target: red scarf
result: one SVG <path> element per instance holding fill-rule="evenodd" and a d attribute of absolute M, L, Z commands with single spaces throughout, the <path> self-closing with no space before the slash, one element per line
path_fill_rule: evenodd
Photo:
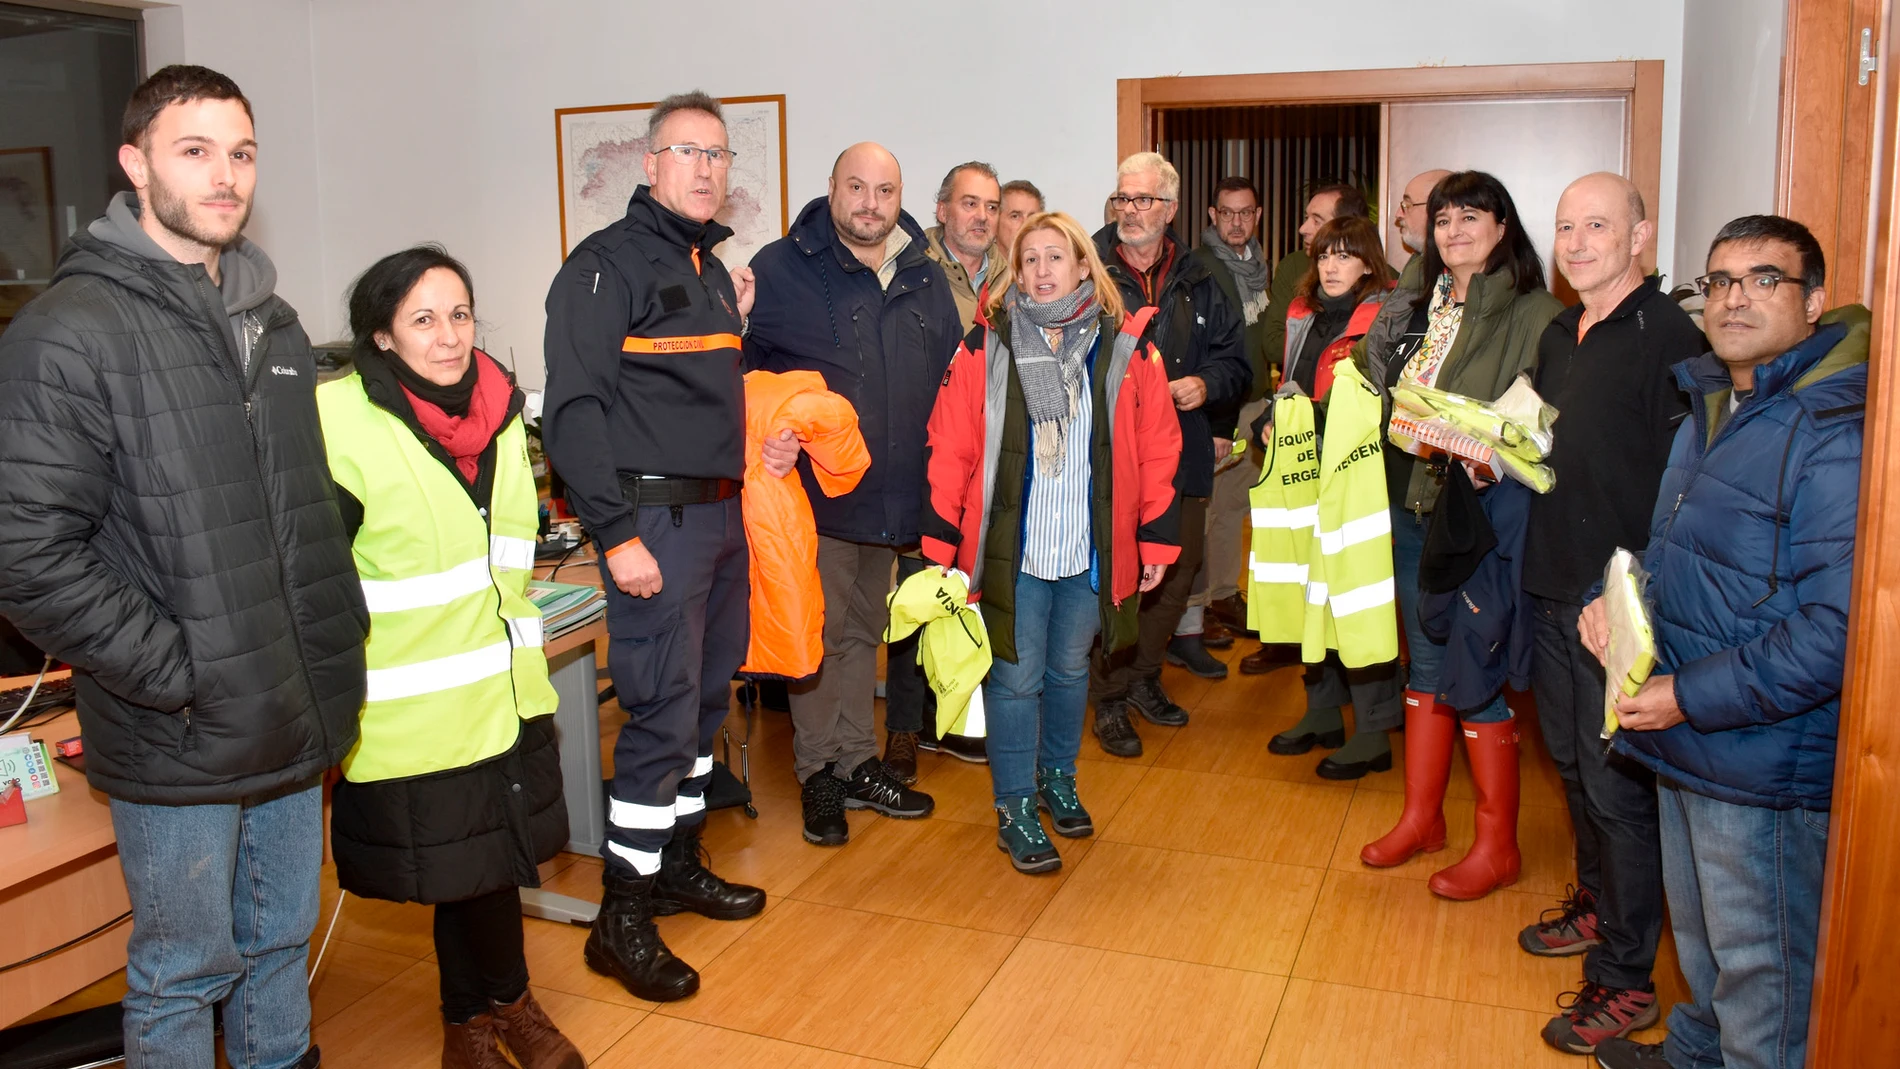
<path fill-rule="evenodd" d="M 464 481 L 473 486 L 478 476 L 481 455 L 500 429 L 512 397 L 512 388 L 505 373 L 490 357 L 476 349 L 470 356 L 477 364 L 477 380 L 466 417 L 451 416 L 440 407 L 422 399 L 405 387 L 403 391 L 424 430 L 449 453 Z"/>

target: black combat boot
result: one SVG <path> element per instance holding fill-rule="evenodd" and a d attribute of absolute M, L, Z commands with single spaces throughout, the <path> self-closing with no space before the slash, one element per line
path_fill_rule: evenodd
<path fill-rule="evenodd" d="M 653 920 L 655 876 L 620 876 L 609 870 L 603 875 L 604 891 L 600 909 L 584 948 L 584 961 L 591 970 L 617 979 L 635 997 L 656 1002 L 678 1001 L 697 992 L 700 978 L 696 970 L 674 956 L 661 939 Z"/>
<path fill-rule="evenodd" d="M 700 837 L 702 825 L 676 826 L 670 841 L 662 850 L 660 868 L 653 881 L 652 903 L 654 915 L 665 916 L 690 911 L 712 919 L 735 920 L 754 916 L 763 910 L 767 896 L 762 889 L 746 885 L 728 883 L 702 864 Z"/>

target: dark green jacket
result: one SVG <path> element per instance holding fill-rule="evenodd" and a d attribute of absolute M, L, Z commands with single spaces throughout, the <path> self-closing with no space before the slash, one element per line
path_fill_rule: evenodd
<path fill-rule="evenodd" d="M 1269 285 L 1269 304 L 1261 319 L 1263 351 L 1268 367 L 1278 369 L 1284 364 L 1287 316 L 1299 283 L 1313 264 L 1305 250 L 1296 249 L 1282 258 L 1273 270 Z M 1259 391 L 1253 399 L 1264 396 L 1265 391 L 1257 380 L 1256 386 Z"/>
<path fill-rule="evenodd" d="M 1488 402 L 1502 396 L 1518 374 L 1534 370 L 1539 342 L 1547 325 L 1564 307 L 1546 288 L 1519 295 L 1509 270 L 1473 276 L 1467 291 L 1465 313 L 1456 339 L 1433 384 L 1438 389 Z M 1391 361 L 1418 301 L 1426 298 L 1420 257 L 1415 257 L 1403 272 L 1398 288 L 1363 343 L 1367 377 L 1384 391 L 1400 371 Z M 1424 513 L 1434 508 L 1439 488 L 1426 463 L 1414 460 L 1404 502 L 1406 509 Z"/>
<path fill-rule="evenodd" d="M 1280 363 L 1280 352 L 1276 349 L 1269 349 L 1268 326 L 1273 320 L 1273 289 L 1270 281 L 1268 306 L 1253 323 L 1244 325 L 1244 348 L 1252 368 L 1253 380 L 1245 399 L 1251 403 L 1265 396 L 1271 384 L 1271 369 Z M 1232 275 L 1219 258 L 1205 243 L 1195 248 L 1194 255 L 1203 261 L 1233 308 L 1244 309 L 1244 302 Z M 1282 340 L 1284 332 L 1284 309 L 1282 309 L 1280 324 Z"/>

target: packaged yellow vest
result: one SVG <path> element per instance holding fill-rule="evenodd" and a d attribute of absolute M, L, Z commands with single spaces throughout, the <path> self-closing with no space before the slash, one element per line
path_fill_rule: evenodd
<path fill-rule="evenodd" d="M 924 632 L 918 644 L 920 662 L 936 698 L 938 738 L 950 733 L 978 739 L 986 734 L 979 687 L 993 664 L 986 627 L 976 606 L 968 603 L 968 580 L 960 571 L 927 567 L 907 578 L 889 598 L 889 621 L 884 641 L 899 641 L 922 626 Z"/>
<path fill-rule="evenodd" d="M 1319 468 L 1317 520 L 1308 576 L 1302 645 L 1303 659 L 1312 664 L 1323 659 L 1328 649 L 1337 650 L 1343 665 L 1353 668 L 1388 662 L 1397 658 L 1397 624 L 1390 516 L 1382 451 L 1382 409 L 1378 395 L 1349 360 L 1335 365 L 1335 381 L 1328 398 L 1325 434 Z"/>
<path fill-rule="evenodd" d="M 332 475 L 364 508 L 352 550 L 372 622 L 366 646 L 367 692 L 359 741 L 343 761 L 344 775 L 355 783 L 407 777 L 462 767 L 503 753 L 515 743 L 521 720 L 553 713 L 557 704 L 544 657 L 541 613 L 524 592 L 533 568 L 539 509 L 521 419 L 515 416 L 497 436 L 490 515 L 483 517 L 455 472 L 430 453 L 407 424 L 370 401 L 357 374 L 318 386 L 316 394 Z"/>
<path fill-rule="evenodd" d="M 1262 478 L 1250 491 L 1252 542 L 1249 564 L 1248 626 L 1259 632 L 1262 643 L 1296 643 L 1302 641 L 1305 595 L 1320 485 L 1318 446 L 1315 433 L 1313 405 L 1308 397 L 1296 394 L 1274 400 L 1271 442 L 1264 461 Z"/>

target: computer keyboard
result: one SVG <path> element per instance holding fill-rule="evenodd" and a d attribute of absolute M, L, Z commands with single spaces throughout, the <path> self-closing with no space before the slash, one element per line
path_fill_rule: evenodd
<path fill-rule="evenodd" d="M 71 707 L 75 702 L 74 683 L 69 675 L 62 678 L 45 680 L 25 711 L 30 715 L 57 707 Z M 0 723 L 20 709 L 20 705 L 32 688 L 29 684 L 0 692 Z"/>

